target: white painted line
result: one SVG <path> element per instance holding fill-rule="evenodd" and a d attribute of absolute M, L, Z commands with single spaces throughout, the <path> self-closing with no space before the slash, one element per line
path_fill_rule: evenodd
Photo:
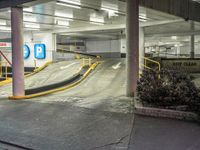
<path fill-rule="evenodd" d="M 112 68 L 116 70 L 117 69 L 121 67 L 121 62 L 117 63 L 117 64 L 112 66 Z"/>
<path fill-rule="evenodd" d="M 60 68 L 61 70 L 64 69 L 68 68 L 76 64 L 78 64 L 78 62 L 73 62 L 75 63 L 72 63 L 66 66 L 61 66 Z"/>

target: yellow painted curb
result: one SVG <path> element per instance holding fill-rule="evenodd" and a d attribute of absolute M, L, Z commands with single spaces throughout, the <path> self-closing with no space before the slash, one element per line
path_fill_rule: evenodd
<path fill-rule="evenodd" d="M 31 73 L 24 76 L 25 78 L 28 77 L 29 77 L 39 72 L 45 68 L 50 64 L 53 62 L 51 61 L 46 63 L 43 65 L 43 66 L 36 69 Z M 7 84 L 12 82 L 12 78 L 8 78 L 8 79 L 0 82 L 0 86 L 3 86 Z"/>
<path fill-rule="evenodd" d="M 95 62 L 97 63 L 92 64 L 88 70 L 86 72 L 81 79 L 69 85 L 55 89 L 39 93 L 35 94 L 27 95 L 19 97 L 11 96 L 7 97 L 12 100 L 28 99 L 34 98 L 37 97 L 46 95 L 51 94 L 57 92 L 58 92 L 69 89 L 77 85 L 85 79 L 89 74 L 92 70 L 94 70 L 99 63 L 100 62 Z"/>

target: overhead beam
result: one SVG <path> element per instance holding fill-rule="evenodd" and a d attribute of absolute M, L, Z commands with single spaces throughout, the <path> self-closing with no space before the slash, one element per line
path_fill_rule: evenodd
<path fill-rule="evenodd" d="M 140 0 L 140 6 L 141 6 L 152 9 L 160 11 L 166 13 L 174 15 L 185 19 L 186 20 L 200 21 L 200 3 L 190 0 Z"/>
<path fill-rule="evenodd" d="M 11 7 L 20 6 L 24 5 L 22 6 L 28 6 L 26 7 L 39 4 L 49 2 L 54 0 L 0 0 L 0 9 Z"/>
<path fill-rule="evenodd" d="M 167 24 L 181 22 L 185 20 L 182 19 L 177 19 L 173 20 L 164 20 L 160 21 L 146 22 L 140 23 L 140 27 L 145 27 L 154 26 Z"/>
<path fill-rule="evenodd" d="M 84 27 L 73 28 L 63 29 L 57 29 L 52 32 L 55 33 L 68 33 L 81 32 L 96 31 L 105 30 L 109 30 L 122 29 L 122 30 L 126 28 L 126 24 L 119 24 L 115 25 L 111 24 L 107 24 L 103 26 L 102 26 Z M 172 23 L 179 22 L 183 21 L 183 19 L 178 19 L 174 20 L 168 20 L 162 21 L 146 22 L 140 23 L 140 27 L 146 27 L 160 25 Z"/>
<path fill-rule="evenodd" d="M 200 35 L 200 30 L 196 30 L 198 31 L 194 31 L 182 32 L 176 32 L 166 33 L 152 34 L 145 34 L 145 37 L 162 37 L 177 36 L 185 36 L 196 35 Z"/>

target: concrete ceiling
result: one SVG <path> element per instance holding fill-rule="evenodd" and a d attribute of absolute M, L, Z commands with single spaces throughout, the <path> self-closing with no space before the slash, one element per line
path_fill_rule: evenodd
<path fill-rule="evenodd" d="M 124 0 L 81 0 L 81 8 L 73 8 L 70 6 L 63 5 L 57 3 L 63 0 L 44 0 L 45 3 L 38 4 L 33 6 L 29 3 L 24 4 L 24 26 L 26 31 L 39 32 L 48 32 L 57 33 L 61 35 L 67 35 L 73 37 L 89 38 L 96 37 L 112 38 L 117 38 L 124 35 L 125 24 L 126 18 L 125 14 L 126 10 L 126 4 Z M 186 36 L 190 34 L 196 34 L 200 33 L 200 24 L 195 21 L 195 28 L 191 30 L 191 24 L 189 21 L 187 22 L 182 19 L 178 17 L 143 7 L 140 7 L 140 26 L 145 28 L 145 36 L 149 38 L 153 37 L 155 38 L 150 39 L 155 41 L 161 37 L 170 37 L 174 35 Z M 10 9 L 9 8 L 5 9 L 0 9 L 0 38 L 6 38 L 9 33 L 10 23 Z M 91 21 L 89 17 L 94 16 L 95 20 Z M 102 18 L 105 21 L 99 25 L 99 20 L 101 21 Z M 105 10 L 105 8 L 108 8 L 112 11 Z M 115 15 L 111 14 L 113 10 Z M 79 1 L 77 0 L 70 0 L 73 1 Z"/>

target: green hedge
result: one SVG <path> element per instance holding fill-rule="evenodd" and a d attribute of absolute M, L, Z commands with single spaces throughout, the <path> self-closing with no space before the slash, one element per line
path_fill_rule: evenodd
<path fill-rule="evenodd" d="M 200 114 L 200 89 L 198 89 L 192 81 L 192 77 L 185 73 L 180 72 L 173 70 L 161 70 L 160 72 L 152 70 L 144 70 L 138 83 L 137 89 L 138 95 L 140 99 L 143 104 L 151 105 L 159 107 L 183 106 L 186 106 L 188 111 L 192 111 L 197 113 Z"/>

